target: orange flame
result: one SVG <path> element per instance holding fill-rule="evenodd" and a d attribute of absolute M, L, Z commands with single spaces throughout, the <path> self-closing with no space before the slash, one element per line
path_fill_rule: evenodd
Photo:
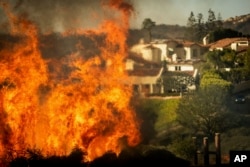
<path fill-rule="evenodd" d="M 140 138 L 136 116 L 129 104 L 132 93 L 131 87 L 127 85 L 127 76 L 125 70 L 124 60 L 127 51 L 126 44 L 126 37 L 127 33 L 129 16 L 132 10 L 132 6 L 121 1 L 111 0 L 108 5 L 114 10 L 120 11 L 122 21 L 114 20 L 105 21 L 97 30 L 86 31 L 80 30 L 74 30 L 75 35 L 86 34 L 90 36 L 93 34 L 105 34 L 105 45 L 99 48 L 101 53 L 88 59 L 84 59 L 80 52 L 68 56 L 67 64 L 73 69 L 67 78 L 59 79 L 51 79 L 51 75 L 48 71 L 48 62 L 43 59 L 39 49 L 39 42 L 35 25 L 25 19 L 21 19 L 13 15 L 6 4 L 2 5 L 11 23 L 12 34 L 20 37 L 20 40 L 13 46 L 6 47 L 0 51 L 0 141 L 0 157 L 3 157 L 10 152 L 13 156 L 20 156 L 19 151 L 30 149 L 39 149 L 44 156 L 55 155 L 68 155 L 74 148 L 78 147 L 87 153 L 87 160 L 90 161 L 100 156 L 109 151 L 119 154 L 125 143 L 131 146 L 139 144 Z M 69 36 L 69 32 L 63 34 Z"/>

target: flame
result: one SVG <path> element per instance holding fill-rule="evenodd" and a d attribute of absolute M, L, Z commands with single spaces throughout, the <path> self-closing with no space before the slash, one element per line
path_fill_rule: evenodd
<path fill-rule="evenodd" d="M 105 40 L 104 45 L 99 48 L 100 54 L 91 57 L 87 59 L 79 52 L 73 53 L 60 62 L 53 60 L 44 60 L 39 49 L 38 31 L 35 25 L 31 22 L 24 18 L 20 18 L 12 14 L 7 4 L 1 4 L 10 22 L 10 28 L 12 35 L 18 36 L 19 41 L 12 45 L 6 45 L 0 52 L 0 143 L 0 157 L 6 157 L 7 153 L 13 156 L 20 156 L 22 150 L 33 149 L 39 150 L 44 156 L 57 155 L 68 155 L 74 148 L 78 147 L 87 153 L 86 161 L 91 161 L 109 151 L 119 154 L 122 149 L 125 145 L 136 146 L 140 141 L 139 126 L 137 122 L 135 113 L 129 104 L 132 94 L 132 90 L 128 84 L 128 77 L 125 70 L 124 59 L 127 53 L 126 40 L 128 25 L 128 20 L 132 10 L 132 6 L 119 0 L 111 0 L 108 4 L 104 4 L 105 8 L 108 5 L 112 10 L 116 10 L 120 14 L 113 19 L 104 21 L 98 29 L 88 31 L 80 29 L 64 32 L 63 35 L 88 35 L 88 36 L 104 34 Z M 48 69 L 49 62 L 57 68 L 53 73 L 60 72 L 60 64 L 66 63 L 73 70 L 65 77 L 58 79 L 56 74 L 51 74 Z M 80 48 L 80 44 L 76 47 Z"/>

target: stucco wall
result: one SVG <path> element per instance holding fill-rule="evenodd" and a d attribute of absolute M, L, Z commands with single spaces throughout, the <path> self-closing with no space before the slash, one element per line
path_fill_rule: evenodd
<path fill-rule="evenodd" d="M 180 65 L 180 71 L 194 71 L 194 69 L 193 65 L 178 64 L 170 64 L 172 65 L 167 65 L 168 71 L 176 71 L 176 66 L 178 66 L 179 67 Z M 178 69 L 177 71 L 179 71 Z"/>

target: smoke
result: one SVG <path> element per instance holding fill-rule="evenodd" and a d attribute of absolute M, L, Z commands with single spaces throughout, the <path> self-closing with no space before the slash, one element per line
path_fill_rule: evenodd
<path fill-rule="evenodd" d="M 7 2 L 10 3 L 11 7 L 16 15 L 22 15 L 28 17 L 28 19 L 37 24 L 37 27 L 39 27 L 40 31 L 45 33 L 50 32 L 61 32 L 66 31 L 70 29 L 82 28 L 89 29 L 95 27 L 101 23 L 105 19 L 115 19 L 117 13 L 109 8 L 103 7 L 107 1 L 103 0 L 72 0 L 42 0 L 44 1 L 38 0 L 11 0 Z M 0 10 L 0 23 L 1 27 L 6 27 L 6 19 Z M 1 1 L 4 3 L 4 0 Z"/>

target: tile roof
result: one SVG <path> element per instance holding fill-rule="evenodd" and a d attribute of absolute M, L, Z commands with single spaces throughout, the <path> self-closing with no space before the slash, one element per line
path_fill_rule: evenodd
<path fill-rule="evenodd" d="M 167 44 L 171 42 L 177 43 L 177 45 L 182 47 L 184 46 L 189 47 L 193 45 L 203 46 L 203 44 L 201 44 L 194 42 L 182 39 L 165 39 L 167 40 L 155 41 L 151 42 L 151 44 L 157 44 L 161 43 L 159 44 L 165 43 Z"/>
<path fill-rule="evenodd" d="M 142 56 L 142 55 L 131 52 L 130 52 L 126 58 L 126 59 L 130 59 L 136 62 L 137 63 L 138 63 L 146 65 L 161 66 L 161 64 L 156 62 L 145 60 Z"/>
<path fill-rule="evenodd" d="M 139 76 L 143 77 L 152 76 L 156 76 L 160 73 L 161 69 L 162 68 L 137 68 L 139 69 L 129 70 L 127 71 L 129 76 Z"/>
<path fill-rule="evenodd" d="M 238 38 L 227 38 L 219 40 L 213 43 L 209 44 L 211 50 L 212 49 L 221 48 L 225 48 L 229 46 L 233 43 L 237 41 L 245 40 L 249 40 L 246 38 L 236 37 Z"/>
<path fill-rule="evenodd" d="M 190 47 L 194 45 L 201 46 L 202 48 L 203 45 L 198 43 L 186 40 L 181 39 L 177 39 L 173 40 L 173 39 L 168 41 L 165 43 L 172 42 L 176 42 L 179 47 Z"/>
<path fill-rule="evenodd" d="M 195 71 L 165 71 L 163 75 L 166 76 L 172 77 L 170 76 L 184 75 L 193 76 L 194 72 Z"/>
<path fill-rule="evenodd" d="M 182 64 L 187 65 L 188 64 L 193 65 L 200 62 L 204 62 L 204 60 L 200 59 L 191 59 L 187 60 L 178 60 L 175 62 L 168 63 L 168 65 L 184 65 Z"/>

